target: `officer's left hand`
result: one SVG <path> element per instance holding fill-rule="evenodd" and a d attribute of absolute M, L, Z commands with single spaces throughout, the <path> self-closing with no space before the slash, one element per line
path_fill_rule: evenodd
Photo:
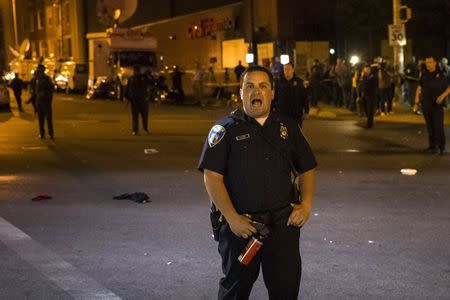
<path fill-rule="evenodd" d="M 311 207 L 308 206 L 303 204 L 294 204 L 290 203 L 293 208 L 293 210 L 290 215 L 287 223 L 288 227 L 290 225 L 294 226 L 301 227 L 307 222 L 310 216 L 311 212 Z"/>

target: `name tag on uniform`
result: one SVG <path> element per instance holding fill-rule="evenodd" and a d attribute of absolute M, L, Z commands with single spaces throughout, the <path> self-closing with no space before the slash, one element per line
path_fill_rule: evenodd
<path fill-rule="evenodd" d="M 250 134 L 243 134 L 245 135 L 236 136 L 236 140 L 239 141 L 244 140 L 250 138 Z"/>

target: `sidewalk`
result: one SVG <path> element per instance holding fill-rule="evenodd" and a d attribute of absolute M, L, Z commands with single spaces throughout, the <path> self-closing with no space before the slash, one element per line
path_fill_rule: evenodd
<path fill-rule="evenodd" d="M 313 106 L 310 110 L 309 117 L 316 119 L 333 119 L 344 120 L 353 119 L 358 120 L 366 117 L 360 116 L 356 113 L 344 108 L 338 108 L 332 105 L 327 104 L 319 103 L 318 107 L 314 108 Z M 394 103 L 393 114 L 388 114 L 383 116 L 379 115 L 374 118 L 376 122 L 408 123 L 415 124 L 423 124 L 424 120 L 423 115 L 417 115 L 413 113 L 411 109 L 407 106 L 403 104 Z M 445 125 L 450 125 L 450 109 L 446 108 L 444 112 L 445 116 Z"/>

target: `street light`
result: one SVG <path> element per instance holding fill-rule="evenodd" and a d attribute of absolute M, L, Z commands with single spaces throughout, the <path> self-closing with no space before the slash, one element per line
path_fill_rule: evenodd
<path fill-rule="evenodd" d="M 245 60 L 247 64 L 253 64 L 254 62 L 254 54 L 252 53 L 247 53 L 246 56 Z"/>
<path fill-rule="evenodd" d="M 350 62 L 352 65 L 356 65 L 360 60 L 360 58 L 358 56 L 355 55 L 351 56 L 350 61 Z"/>
<path fill-rule="evenodd" d="M 282 54 L 280 57 L 280 61 L 282 65 L 285 65 L 289 63 L 290 61 L 289 55 L 285 54 Z"/>

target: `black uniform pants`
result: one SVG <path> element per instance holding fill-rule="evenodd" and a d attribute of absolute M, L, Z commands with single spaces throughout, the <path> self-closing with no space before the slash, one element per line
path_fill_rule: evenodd
<path fill-rule="evenodd" d="M 45 121 L 47 121 L 47 125 L 49 137 L 53 137 L 54 135 L 52 117 L 52 109 L 51 104 L 39 104 L 38 102 L 37 107 L 38 116 L 39 124 L 39 130 L 41 137 L 45 136 Z"/>
<path fill-rule="evenodd" d="M 424 117 L 426 124 L 429 137 L 429 146 L 434 148 L 438 147 L 440 149 L 445 149 L 445 143 L 446 141 L 444 127 L 444 114 L 442 106 L 434 106 L 424 105 L 422 108 Z"/>
<path fill-rule="evenodd" d="M 321 86 L 320 81 L 312 81 L 311 84 L 312 97 L 311 98 L 311 106 L 316 107 L 317 107 L 318 101 L 321 96 Z"/>
<path fill-rule="evenodd" d="M 367 126 L 368 128 L 372 128 L 373 126 L 375 110 L 376 104 L 377 106 L 376 100 L 376 96 L 371 97 L 369 96 L 365 96 L 363 99 L 365 113 L 367 118 Z"/>
<path fill-rule="evenodd" d="M 409 80 L 407 81 L 408 85 L 408 90 L 407 88 L 408 94 L 407 92 L 408 98 L 408 103 L 412 108 L 414 105 L 416 93 L 417 88 L 418 84 L 417 82 L 412 80 Z"/>
<path fill-rule="evenodd" d="M 351 109 L 352 107 L 352 98 L 351 89 L 351 85 L 345 85 L 341 87 L 343 100 L 344 104 L 346 108 Z"/>
<path fill-rule="evenodd" d="M 137 133 L 139 128 L 138 124 L 139 118 L 139 113 L 141 116 L 143 129 L 148 132 L 148 121 L 149 105 L 147 101 L 133 101 L 135 102 L 131 102 L 132 118 L 132 130 Z"/>
<path fill-rule="evenodd" d="M 247 245 L 248 240 L 235 236 L 231 231 L 228 224 L 224 224 L 220 230 L 219 239 L 219 252 L 222 258 L 222 267 L 225 277 L 220 280 L 219 288 L 218 299 L 231 299 L 235 300 L 248 299 L 253 285 L 257 278 L 261 267 L 265 284 L 267 288 L 270 300 L 296 300 L 298 296 L 301 278 L 301 259 L 299 247 L 300 228 L 283 225 L 270 226 L 270 234 L 257 254 L 248 266 L 244 267 L 239 263 L 236 263 L 239 255 Z M 237 281 L 230 278 L 238 272 L 239 276 Z M 230 286 L 230 282 L 234 283 Z"/>
<path fill-rule="evenodd" d="M 15 96 L 18 107 L 18 110 L 21 111 L 22 111 L 22 105 L 21 92 L 14 92 L 14 96 Z"/>
<path fill-rule="evenodd" d="M 379 108 L 380 112 L 386 113 L 387 111 L 391 111 L 392 109 L 392 101 L 389 101 L 393 99 L 391 98 L 390 97 L 391 93 L 390 88 L 381 88 L 383 89 L 379 89 Z M 386 107 L 387 105 L 387 109 Z"/>

